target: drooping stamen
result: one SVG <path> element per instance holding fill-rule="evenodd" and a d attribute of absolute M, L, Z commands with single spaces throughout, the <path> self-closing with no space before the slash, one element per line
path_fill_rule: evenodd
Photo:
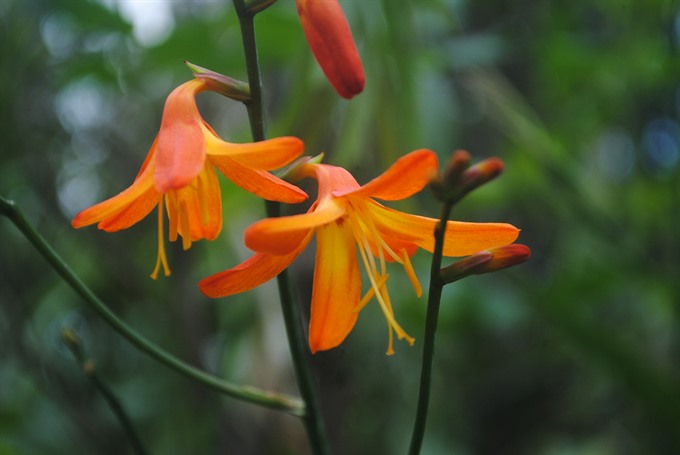
<path fill-rule="evenodd" d="M 418 297 L 422 296 L 422 289 L 411 263 L 407 251 L 403 248 L 400 250 L 401 256 L 398 256 L 382 237 L 364 207 L 359 206 L 358 209 L 367 221 L 365 225 L 368 229 L 374 243 L 380 255 L 381 267 L 383 270 L 385 266 L 384 261 L 383 251 L 387 252 L 392 259 L 403 266 L 408 277 Z"/>
<path fill-rule="evenodd" d="M 393 346 L 394 340 L 394 336 L 392 328 L 388 324 L 388 347 L 386 351 L 386 355 L 393 355 L 395 352 Z"/>
<path fill-rule="evenodd" d="M 375 291 L 373 287 L 371 287 L 364 296 L 359 303 L 353 310 L 353 312 L 357 313 L 361 311 L 370 301 L 375 295 Z M 384 285 L 387 281 L 390 275 L 384 275 L 379 277 L 377 284 L 380 286 Z"/>
<path fill-rule="evenodd" d="M 384 259 L 384 251 L 397 263 L 402 264 L 402 260 L 386 242 L 376 227 L 370 214 L 370 213 L 363 204 L 357 206 L 357 210 L 361 213 L 362 220 L 365 220 L 365 224 L 377 251 L 381 262 L 381 267 L 385 268 Z"/>
<path fill-rule="evenodd" d="M 363 247 L 367 252 L 371 252 L 370 244 L 368 239 L 365 234 L 366 229 L 360 212 L 354 211 L 351 205 L 349 207 L 349 218 L 352 222 L 352 226 L 353 234 L 358 244 L 361 241 Z M 367 257 L 371 267 L 366 270 L 371 274 L 376 275 L 378 274 L 377 267 L 373 254 L 368 254 Z M 386 275 L 384 269 L 382 275 Z"/>
<path fill-rule="evenodd" d="M 399 339 L 406 338 L 411 345 L 413 338 L 408 335 L 395 319 L 389 303 L 385 301 L 383 294 L 388 295 L 386 286 L 379 286 L 376 280 L 377 272 L 375 269 L 375 263 L 371 264 L 367 252 L 371 249 L 366 247 L 367 241 L 353 217 L 349 217 L 350 221 L 363 263 L 376 298 L 388 323 L 388 326 L 396 332 Z"/>
<path fill-rule="evenodd" d="M 381 296 L 382 296 L 388 310 L 394 320 L 394 313 L 393 308 L 386 284 L 379 288 Z M 410 336 L 402 329 L 401 332 L 398 330 L 396 330 L 399 339 L 406 339 L 409 345 L 413 345 L 415 340 L 414 338 Z"/>
<path fill-rule="evenodd" d="M 407 252 L 405 248 L 402 248 L 401 250 L 403 262 L 403 265 L 407 275 L 413 286 L 417 296 L 420 297 L 422 294 L 422 289 L 418 279 L 416 275 L 409 257 Z"/>
<path fill-rule="evenodd" d="M 164 197 L 161 195 L 158 206 L 158 252 L 156 264 L 151 276 L 152 279 L 157 279 L 160 268 L 162 265 L 165 276 L 169 276 L 171 273 L 167 260 L 164 244 L 163 220 L 164 216 L 163 212 L 164 204 Z"/>

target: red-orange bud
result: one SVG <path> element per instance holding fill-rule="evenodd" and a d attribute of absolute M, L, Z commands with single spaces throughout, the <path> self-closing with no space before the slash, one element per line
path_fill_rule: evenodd
<path fill-rule="evenodd" d="M 459 280 L 470 275 L 478 275 L 493 272 L 525 262 L 530 257 L 531 251 L 527 246 L 520 244 L 511 244 L 502 246 L 479 252 L 458 261 L 442 270 L 441 275 L 444 282 L 449 283 Z"/>
<path fill-rule="evenodd" d="M 337 0 L 297 0 L 296 4 L 302 27 L 310 47 L 316 59 L 327 78 L 338 94 L 345 98 L 349 99 L 362 92 L 365 84 L 365 73 L 349 25 Z"/>
<path fill-rule="evenodd" d="M 443 173 L 438 174 L 430 183 L 431 188 L 437 198 L 443 201 L 447 200 L 451 201 L 455 201 L 459 198 L 461 178 L 470 165 L 470 154 L 464 150 L 457 150 L 451 156 L 446 164 Z"/>
<path fill-rule="evenodd" d="M 500 175 L 504 169 L 504 164 L 502 160 L 498 158 L 489 158 L 467 169 L 463 175 L 461 185 L 465 193 L 469 192 L 494 179 Z"/>
<path fill-rule="evenodd" d="M 436 197 L 441 200 L 454 204 L 461 200 L 467 194 L 494 179 L 501 174 L 504 168 L 504 162 L 498 158 L 489 158 L 469 168 L 470 155 L 465 151 L 459 150 L 453 154 L 444 170 L 443 174 L 434 179 L 431 183 L 431 187 Z"/>

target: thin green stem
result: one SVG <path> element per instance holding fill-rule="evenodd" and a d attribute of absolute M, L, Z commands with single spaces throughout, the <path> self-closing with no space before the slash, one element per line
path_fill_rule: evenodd
<path fill-rule="evenodd" d="M 52 267 L 75 292 L 110 325 L 136 347 L 170 368 L 200 383 L 231 397 L 281 411 L 298 416 L 305 416 L 305 406 L 298 399 L 282 394 L 272 393 L 249 386 L 240 386 L 229 383 L 192 366 L 169 353 L 147 339 L 129 326 L 112 312 L 79 278 L 76 274 L 26 219 L 22 212 L 13 201 L 0 197 L 0 214 L 9 218 L 24 236 L 48 262 Z"/>
<path fill-rule="evenodd" d="M 435 348 L 435 338 L 438 320 L 442 291 L 445 284 L 441 277 L 441 266 L 446 225 L 451 213 L 452 204 L 445 201 L 441 211 L 440 219 L 435 229 L 435 243 L 430 274 L 430 281 L 425 329 L 423 343 L 423 354 L 417 408 L 410 446 L 409 455 L 418 455 L 421 449 L 425 431 L 430 398 L 431 385 Z"/>
<path fill-rule="evenodd" d="M 265 119 L 261 77 L 254 25 L 254 15 L 245 8 L 242 0 L 234 0 L 235 4 L 241 31 L 242 39 L 246 62 L 250 92 L 250 99 L 245 102 L 248 114 L 252 136 L 254 141 L 262 141 L 266 139 L 266 126 Z"/>
<path fill-rule="evenodd" d="M 292 297 L 292 289 L 287 271 L 284 271 L 276 277 L 282 310 L 290 351 L 300 393 L 306 407 L 306 413 L 303 418 L 312 452 L 317 455 L 328 454 L 329 450 L 319 404 L 312 378 L 307 356 L 307 346 L 300 306 Z M 239 21 L 245 55 L 251 98 L 245 103 L 247 108 L 253 140 L 261 141 L 266 139 L 266 125 L 263 104 L 262 87 L 254 25 L 254 13 L 248 9 L 243 0 L 233 0 Z M 266 201 L 266 212 L 268 217 L 276 217 L 280 215 L 280 204 L 276 202 Z"/>
<path fill-rule="evenodd" d="M 93 384 L 98 393 L 100 393 L 119 422 L 129 439 L 135 454 L 140 455 L 146 455 L 147 453 L 128 415 L 123 406 L 113 392 L 99 377 L 93 361 L 87 359 L 78 336 L 74 330 L 69 328 L 64 328 L 62 331 L 62 337 L 66 345 L 70 349 L 79 365 L 84 373 Z"/>

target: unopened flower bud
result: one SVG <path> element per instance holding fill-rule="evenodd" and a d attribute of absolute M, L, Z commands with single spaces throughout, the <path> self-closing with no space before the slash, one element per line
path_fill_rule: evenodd
<path fill-rule="evenodd" d="M 213 71 L 185 61 L 185 65 L 191 70 L 195 78 L 202 80 L 206 85 L 209 90 L 219 93 L 225 96 L 242 102 L 250 100 L 250 91 L 248 83 L 234 79 Z"/>
<path fill-rule="evenodd" d="M 309 45 L 316 59 L 327 78 L 338 94 L 345 98 L 349 99 L 362 92 L 365 84 L 365 75 L 362 63 L 352 36 L 351 30 L 340 5 L 337 0 L 297 0 L 296 3 L 303 30 Z"/>
<path fill-rule="evenodd" d="M 479 252 L 460 260 L 453 264 L 441 270 L 441 276 L 443 281 L 448 284 L 468 276 L 489 273 L 510 267 L 525 262 L 530 257 L 531 251 L 527 246 L 520 244 L 511 244 Z"/>
<path fill-rule="evenodd" d="M 490 158 L 479 163 L 469 168 L 469 154 L 464 151 L 458 151 L 454 153 L 446 167 L 442 176 L 432 182 L 431 185 L 436 197 L 441 200 L 454 204 L 459 201 L 470 192 L 497 177 L 505 167 L 501 159 L 495 158 Z"/>
<path fill-rule="evenodd" d="M 502 172 L 504 168 L 504 164 L 502 160 L 498 158 L 489 158 L 467 169 L 463 175 L 461 181 L 461 189 L 465 195 L 466 194 L 499 176 Z"/>
<path fill-rule="evenodd" d="M 464 150 L 457 150 L 450 157 L 442 173 L 436 176 L 430 183 L 431 188 L 437 198 L 441 200 L 448 200 L 455 199 L 459 192 L 460 181 L 463 174 L 470 164 L 470 156 L 468 152 Z"/>

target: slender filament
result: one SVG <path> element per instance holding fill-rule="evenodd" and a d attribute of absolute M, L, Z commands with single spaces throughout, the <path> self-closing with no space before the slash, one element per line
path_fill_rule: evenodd
<path fill-rule="evenodd" d="M 158 206 L 158 252 L 156 264 L 151 276 L 152 279 L 157 279 L 160 268 L 162 266 L 166 277 L 170 275 L 171 273 L 167 260 L 164 243 L 164 232 L 163 225 L 164 213 L 163 215 L 164 207 L 164 197 L 161 195 Z"/>

